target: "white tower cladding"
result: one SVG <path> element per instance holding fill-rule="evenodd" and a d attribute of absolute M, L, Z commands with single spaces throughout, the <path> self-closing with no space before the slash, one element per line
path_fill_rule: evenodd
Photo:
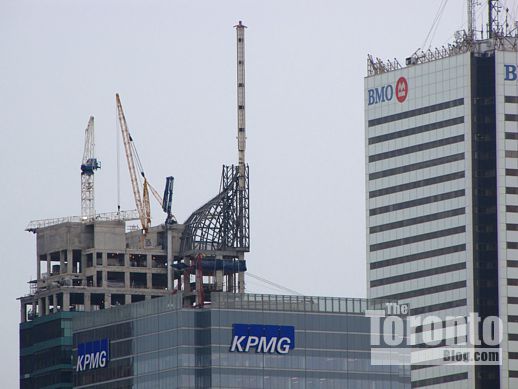
<path fill-rule="evenodd" d="M 496 163 L 497 205 L 498 223 L 497 227 L 498 273 L 499 316 L 504 321 L 502 349 L 504 356 L 500 377 L 506 388 L 513 388 L 518 387 L 518 73 L 517 69 L 518 59 L 518 51 L 514 50 L 496 51 L 495 56 L 495 82 L 496 126 Z"/>
<path fill-rule="evenodd" d="M 422 365 L 412 367 L 412 387 L 425 387 L 486 388 L 518 388 L 518 65 L 517 38 L 496 38 L 459 45 L 453 50 L 424 57 L 412 57 L 407 60 L 408 67 L 389 67 L 380 62 L 371 62 L 365 84 L 367 263 L 369 298 L 393 298 L 410 305 L 411 315 L 422 318 L 433 315 L 441 319 L 444 329 L 452 325 L 448 317 L 478 314 L 481 319 L 480 334 L 485 318 L 499 317 L 502 323 L 501 364 L 497 366 L 469 363 L 462 366 Z M 417 325 L 414 331 L 419 345 L 427 328 Z M 483 339 L 480 348 L 489 345 Z"/>
<path fill-rule="evenodd" d="M 412 315 L 434 314 L 444 320 L 448 316 L 466 316 L 473 304 L 472 287 L 472 266 L 469 251 L 472 247 L 471 198 L 470 54 L 464 53 L 435 61 L 373 75 L 365 79 L 366 176 L 368 298 L 388 297 L 410 305 Z M 469 367 L 437 366 L 412 370 L 412 380 L 418 387 L 440 384 L 466 382 L 472 372 Z"/>

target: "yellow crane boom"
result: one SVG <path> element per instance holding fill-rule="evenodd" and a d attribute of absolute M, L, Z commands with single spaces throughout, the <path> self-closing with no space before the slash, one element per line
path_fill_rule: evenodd
<path fill-rule="evenodd" d="M 141 195 L 139 187 L 139 183 L 135 165 L 136 157 L 133 152 L 132 141 L 128 128 L 126 120 L 119 95 L 120 94 L 116 94 L 116 102 L 120 127 L 122 135 L 129 172 L 135 202 L 144 234 L 147 233 L 151 223 L 149 197 L 147 186 L 148 186 L 147 181 L 142 171 L 141 174 L 144 178 L 143 194 Z"/>

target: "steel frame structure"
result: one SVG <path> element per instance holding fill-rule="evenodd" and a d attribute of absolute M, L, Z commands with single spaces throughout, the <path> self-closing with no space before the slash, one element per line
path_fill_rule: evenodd
<path fill-rule="evenodd" d="M 186 256 L 202 252 L 208 254 L 215 251 L 228 252 L 248 252 L 250 244 L 249 225 L 249 168 L 246 164 L 244 180 L 245 186 L 241 189 L 239 184 L 240 176 L 239 167 L 234 165 L 228 166 L 223 165 L 219 194 L 198 209 L 187 219 L 181 241 L 181 254 Z"/>

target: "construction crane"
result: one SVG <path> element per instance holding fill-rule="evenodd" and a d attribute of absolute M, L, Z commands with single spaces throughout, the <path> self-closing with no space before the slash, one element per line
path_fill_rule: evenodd
<path fill-rule="evenodd" d="M 177 223 L 176 218 L 172 214 L 172 203 L 173 193 L 174 177 L 170 176 L 166 178 L 166 182 L 165 186 L 163 199 L 162 204 L 162 209 L 167 215 L 165 223 L 167 225 L 171 225 Z"/>
<path fill-rule="evenodd" d="M 84 150 L 81 168 L 81 216 L 82 220 L 90 220 L 95 218 L 95 209 L 94 176 L 95 171 L 101 167 L 100 162 L 95 158 L 94 153 L 95 144 L 94 139 L 94 117 L 90 116 L 88 124 L 85 130 L 85 137 Z"/>
<path fill-rule="evenodd" d="M 245 246 L 246 217 L 244 212 L 246 203 L 248 202 L 248 197 L 246 185 L 246 171 L 247 167 L 245 162 L 246 140 L 245 90 L 245 32 L 246 26 L 239 20 L 238 25 L 234 26 L 236 28 L 237 48 L 237 116 L 238 132 L 237 136 L 238 152 L 238 185 L 237 198 L 238 208 L 238 238 L 240 246 Z"/>
<path fill-rule="evenodd" d="M 120 99 L 119 94 L 116 94 L 116 101 L 120 127 L 122 135 L 129 172 L 130 178 L 136 206 L 141 224 L 144 233 L 147 233 L 151 222 L 150 211 L 149 196 L 146 182 L 147 180 L 144 181 L 143 191 L 141 195 L 139 187 L 139 183 L 135 165 L 140 164 L 138 160 L 138 156 L 133 152 L 135 148 L 133 144 L 133 140 L 129 132 L 126 119 L 124 113 Z"/>
<path fill-rule="evenodd" d="M 236 28 L 237 42 L 237 91 L 238 133 L 237 137 L 238 141 L 238 153 L 239 175 L 239 189 L 244 191 L 245 185 L 245 161 L 246 139 L 246 127 L 245 104 L 245 49 L 244 36 L 246 27 L 239 21 L 238 25 L 234 26 Z"/>
<path fill-rule="evenodd" d="M 129 131 L 124 113 L 119 95 L 116 93 L 116 101 L 119 120 L 125 151 L 135 202 L 143 232 L 147 233 L 151 224 L 151 218 L 149 192 L 153 193 L 152 194 L 168 215 L 166 222 L 174 223 L 177 221 L 171 213 L 172 189 L 172 177 L 167 177 L 165 195 L 169 193 L 167 185 L 170 185 L 170 196 L 164 201 L 158 192 L 148 181 L 145 174 L 134 143 Z M 139 187 L 139 179 L 137 173 L 137 167 L 142 178 L 142 194 Z"/>
<path fill-rule="evenodd" d="M 138 213 L 136 210 L 121 211 L 106 213 L 96 213 L 94 201 L 94 174 L 96 170 L 101 168 L 101 163 L 94 155 L 95 142 L 94 139 L 94 118 L 92 115 L 89 119 L 85 134 L 84 152 L 81 167 L 81 215 L 47 219 L 35 220 L 31 221 L 27 226 L 26 231 L 36 233 L 39 229 L 63 223 L 89 223 L 93 221 L 124 221 L 139 220 Z"/>

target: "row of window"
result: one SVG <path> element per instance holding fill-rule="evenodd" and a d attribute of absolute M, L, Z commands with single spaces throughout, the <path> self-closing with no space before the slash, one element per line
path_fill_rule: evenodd
<path fill-rule="evenodd" d="M 369 216 L 373 216 L 381 214 L 395 211 L 419 206 L 427 204 L 437 203 L 436 202 L 448 200 L 465 196 L 465 190 L 461 189 L 457 190 L 439 194 L 420 198 L 398 203 L 371 209 L 369 211 Z"/>
<path fill-rule="evenodd" d="M 369 163 L 409 154 L 431 149 L 447 145 L 463 142 L 464 140 L 464 135 L 458 135 L 452 137 L 444 138 L 411 146 L 401 148 L 377 154 L 369 155 Z"/>
<path fill-rule="evenodd" d="M 458 106 L 464 105 L 464 98 L 457 99 L 432 105 L 419 108 L 395 114 L 385 116 L 380 118 L 372 119 L 368 120 L 368 127 L 376 126 L 382 124 L 391 122 L 422 115 L 447 109 Z"/>
<path fill-rule="evenodd" d="M 437 220 L 448 218 L 465 214 L 465 207 L 454 209 L 435 213 L 417 217 L 384 224 L 375 226 L 369 227 L 369 233 L 372 234 L 395 229 L 405 227 Z"/>
<path fill-rule="evenodd" d="M 465 269 L 466 269 L 466 263 L 464 262 L 457 263 L 448 265 L 415 272 L 412 273 L 402 274 L 395 276 L 370 281 L 370 287 L 376 287 L 410 280 L 428 277 L 439 274 L 443 274 Z"/>
<path fill-rule="evenodd" d="M 450 228 L 407 237 L 379 243 L 369 245 L 369 251 L 372 252 L 405 245 L 416 243 L 453 235 L 464 233 L 466 229 L 465 225 Z"/>
<path fill-rule="evenodd" d="M 415 163 L 409 164 L 376 172 L 371 173 L 367 176 L 369 180 L 374 180 L 382 178 L 414 171 L 437 166 L 447 164 L 458 161 L 464 160 L 464 153 L 462 152 L 451 155 L 437 158 L 436 158 Z"/>

